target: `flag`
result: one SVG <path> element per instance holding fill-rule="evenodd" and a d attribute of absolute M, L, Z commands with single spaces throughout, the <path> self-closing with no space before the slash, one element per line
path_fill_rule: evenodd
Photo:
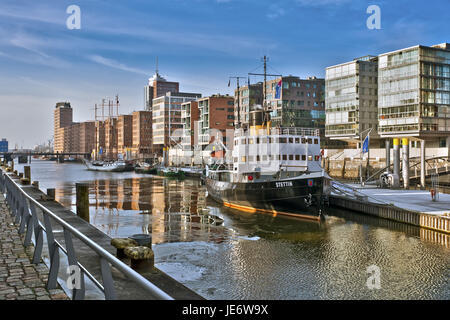
<path fill-rule="evenodd" d="M 363 143 L 362 150 L 363 153 L 368 153 L 369 149 L 369 135 L 367 135 Z"/>
<path fill-rule="evenodd" d="M 277 84 L 276 88 L 275 99 L 280 99 L 281 97 L 281 93 L 282 81 L 280 78 L 280 80 Z"/>

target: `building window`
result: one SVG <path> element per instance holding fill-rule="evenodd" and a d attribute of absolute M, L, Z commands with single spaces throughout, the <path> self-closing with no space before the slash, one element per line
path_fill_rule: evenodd
<path fill-rule="evenodd" d="M 300 138 L 295 138 L 295 143 L 300 143 Z"/>
<path fill-rule="evenodd" d="M 302 155 L 301 158 L 302 156 L 302 161 L 305 161 L 306 159 L 306 155 Z"/>
<path fill-rule="evenodd" d="M 294 160 L 294 155 L 289 155 L 289 160 Z"/>
<path fill-rule="evenodd" d="M 289 143 L 294 143 L 294 141 L 292 137 L 289 138 Z"/>
<path fill-rule="evenodd" d="M 298 161 L 300 160 L 300 155 L 295 155 L 295 160 Z"/>
<path fill-rule="evenodd" d="M 242 162 L 244 162 L 245 164 L 246 160 L 246 156 L 242 156 L 241 161 Z"/>
<path fill-rule="evenodd" d="M 314 144 L 318 144 L 318 139 L 314 139 Z"/>
<path fill-rule="evenodd" d="M 442 148 L 446 148 L 447 146 L 446 139 L 440 139 L 439 142 L 439 147 Z"/>
<path fill-rule="evenodd" d="M 287 155 L 283 155 L 282 158 L 283 160 L 287 160 Z"/>

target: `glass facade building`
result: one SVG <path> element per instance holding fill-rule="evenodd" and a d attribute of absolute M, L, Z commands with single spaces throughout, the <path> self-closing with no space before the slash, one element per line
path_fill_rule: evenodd
<path fill-rule="evenodd" d="M 379 133 L 381 137 L 388 137 L 411 136 L 423 139 L 450 135 L 450 44 L 443 44 L 430 47 L 417 46 L 379 55 L 379 72 L 378 76 L 379 86 L 379 105 L 378 109 L 379 121 Z"/>
<path fill-rule="evenodd" d="M 377 117 L 378 96 L 377 93 L 377 72 L 378 66 L 377 57 L 369 56 L 355 59 L 353 61 L 326 68 L 325 89 L 325 110 L 326 114 L 325 129 L 325 136 L 332 139 L 359 141 L 361 133 L 372 127 L 371 139 L 378 138 L 377 131 L 378 122 Z"/>

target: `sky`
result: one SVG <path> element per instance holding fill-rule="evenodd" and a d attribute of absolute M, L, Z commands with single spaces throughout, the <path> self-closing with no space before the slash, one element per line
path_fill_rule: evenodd
<path fill-rule="evenodd" d="M 391 1 L 341 0 L 110 0 L 42 0 L 36 1 L 0 0 L 0 138 L 8 138 L 11 148 L 15 146 L 28 148 L 47 141 L 53 137 L 53 112 L 56 102 L 69 100 L 74 110 L 74 122 L 94 120 L 94 103 L 101 103 L 101 99 L 119 95 L 121 115 L 143 109 L 144 101 L 143 88 L 154 73 L 157 56 L 159 61 L 159 73 L 169 81 L 179 81 L 181 91 L 201 93 L 205 96 L 217 93 L 233 95 L 233 88 L 228 86 L 229 76 L 246 76 L 250 72 L 262 72 L 261 58 L 266 54 L 269 58 L 268 73 L 306 77 L 310 76 L 325 77 L 325 67 L 345 62 L 369 54 L 374 55 L 416 45 L 431 45 L 450 41 L 449 0 L 399 0 Z M 381 29 L 369 29 L 366 23 L 371 14 L 366 11 L 371 4 L 380 7 Z M 69 29 L 66 22 L 72 14 L 65 11 L 71 4 L 80 7 L 80 29 Z M 262 81 L 252 77 L 251 82 Z"/>

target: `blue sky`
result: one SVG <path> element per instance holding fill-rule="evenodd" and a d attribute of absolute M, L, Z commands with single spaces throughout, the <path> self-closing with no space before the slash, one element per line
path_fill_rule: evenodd
<path fill-rule="evenodd" d="M 264 55 L 269 55 L 269 72 L 297 75 L 303 78 L 312 75 L 323 77 L 325 67 L 369 54 L 377 54 L 419 44 L 430 45 L 450 41 L 448 14 L 450 7 L 450 0 L 409 1 L 405 0 L 386 1 L 346 0 L 174 0 L 155 1 L 151 0 L 61 0 L 45 1 L 1 0 L 0 8 L 0 137 L 7 137 L 12 147 L 16 143 L 20 146 L 31 147 L 53 136 L 53 109 L 56 102 L 68 100 L 73 104 L 75 121 L 93 120 L 93 103 L 99 103 L 102 98 L 119 94 L 121 102 L 121 113 L 128 113 L 143 107 L 143 87 L 154 72 L 156 55 L 158 56 L 160 73 L 170 81 L 179 81 L 181 91 L 197 92 L 207 95 L 215 93 L 233 93 L 227 86 L 229 75 L 245 76 L 261 66 L 260 58 Z M 381 8 L 381 30 L 370 30 L 366 27 L 367 7 L 374 4 Z M 81 8 L 81 30 L 68 30 L 66 8 L 73 3 Z"/>

